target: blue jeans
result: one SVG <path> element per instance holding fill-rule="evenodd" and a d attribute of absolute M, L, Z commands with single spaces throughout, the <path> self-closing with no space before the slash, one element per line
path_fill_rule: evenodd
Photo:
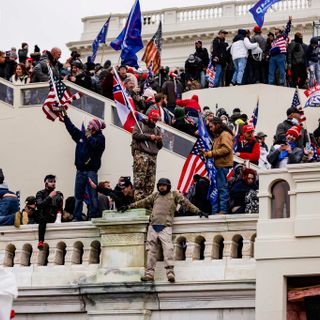
<path fill-rule="evenodd" d="M 217 64 L 215 68 L 215 73 L 216 71 L 214 82 L 214 87 L 219 87 L 221 83 L 223 75 L 223 69 L 221 65 L 219 64 Z"/>
<path fill-rule="evenodd" d="M 97 173 L 93 171 L 80 171 L 78 170 L 76 174 L 75 185 L 75 200 L 74 219 L 79 220 L 77 221 L 82 221 L 83 201 L 84 201 L 86 190 L 89 194 L 89 211 L 88 215 L 89 219 L 93 218 L 98 217 L 98 198 L 96 189 L 91 188 L 88 182 L 88 177 L 97 185 L 98 182 Z"/>
<path fill-rule="evenodd" d="M 245 69 L 247 62 L 247 58 L 238 58 L 233 61 L 235 70 L 232 78 L 232 83 L 235 84 L 242 84 L 243 77 Z"/>
<path fill-rule="evenodd" d="M 18 198 L 6 197 L 1 200 L 0 201 L 0 225 L 14 225 L 15 213 L 19 211 L 19 203 Z"/>
<path fill-rule="evenodd" d="M 229 211 L 229 190 L 228 185 L 227 178 L 226 178 L 229 171 L 229 168 L 216 168 L 217 172 L 216 180 L 218 192 L 218 199 L 215 205 L 212 206 L 212 214 L 214 214 L 223 211 L 221 212 L 228 213 Z"/>
<path fill-rule="evenodd" d="M 282 86 L 286 85 L 285 84 L 285 79 L 286 73 L 285 69 L 286 65 L 286 55 L 284 54 L 279 54 L 275 56 L 271 56 L 269 62 L 269 71 L 268 80 L 269 84 L 275 84 L 275 74 L 277 67 L 279 71 L 279 84 Z"/>

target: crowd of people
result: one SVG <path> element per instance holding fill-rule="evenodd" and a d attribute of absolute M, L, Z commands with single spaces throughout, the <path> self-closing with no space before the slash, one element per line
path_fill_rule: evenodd
<path fill-rule="evenodd" d="M 158 238 L 162 243 L 168 280 L 174 282 L 172 246 L 172 224 L 174 215 L 198 215 L 206 217 L 211 214 L 259 213 L 258 191 L 259 187 L 258 175 L 250 163 L 265 169 L 282 168 L 288 164 L 318 161 L 320 153 L 320 122 L 313 134 L 309 134 L 303 125 L 304 117 L 302 110 L 294 106 L 287 110 L 285 119 L 277 127 L 272 146 L 266 146 L 266 133 L 256 132 L 252 122 L 238 107 L 229 115 L 223 107 L 212 112 L 208 106 L 200 107 L 197 94 L 188 99 L 181 99 L 184 91 L 209 87 L 210 80 L 206 76 L 208 66 L 214 69 L 214 87 L 258 83 L 276 84 L 304 88 L 320 82 L 320 61 L 319 38 L 312 38 L 308 46 L 303 43 L 303 35 L 297 32 L 290 43 L 289 36 L 292 20 L 290 16 L 287 25 L 264 37 L 260 28 L 254 27 L 252 37 L 250 30 L 240 29 L 230 45 L 226 42 L 227 30 L 221 30 L 213 40 L 209 55 L 201 40 L 195 41 L 195 52 L 189 55 L 184 68 L 173 70 L 162 67 L 158 76 L 122 65 L 114 69 L 108 59 L 103 65 L 92 62 L 89 56 L 84 64 L 76 50 L 64 64 L 60 63 L 61 51 L 58 47 L 43 51 L 36 45 L 29 57 L 28 43 L 23 43 L 18 51 L 12 47 L 10 51 L 0 52 L 0 76 L 17 85 L 22 85 L 32 82 L 44 82 L 49 80 L 49 67 L 57 78 L 68 80 L 113 100 L 113 77 L 116 69 L 128 95 L 132 97 L 137 110 L 146 116 L 134 128 L 132 134 L 133 177 L 120 177 L 114 189 L 108 181 L 99 181 L 98 172 L 105 147 L 105 138 L 102 132 L 106 123 L 93 117 L 85 131 L 74 126 L 65 109 L 61 109 L 66 129 L 76 144 L 75 160 L 76 172 L 74 195 L 65 199 L 63 193 L 56 190 L 56 177 L 51 173 L 44 178 L 44 189 L 26 198 L 24 209 L 19 209 L 19 196 L 9 189 L 0 170 L 0 225 L 39 224 L 39 250 L 44 248 L 46 224 L 88 220 L 102 216 L 102 211 L 116 209 L 123 212 L 131 208 L 152 207 L 148 237 L 149 248 L 147 269 L 143 281 L 153 280 L 156 252 L 155 248 Z M 169 178 L 161 178 L 156 185 L 157 156 L 163 145 L 161 132 L 156 125 L 159 120 L 193 136 L 199 137 L 197 124 L 199 116 L 203 118 L 212 142 L 212 150 L 199 150 L 202 159 L 213 158 L 215 162 L 217 198 L 214 205 L 208 196 L 211 182 L 209 177 L 194 175 L 192 185 L 185 195 L 172 190 Z M 247 160 L 246 164 L 235 163 L 234 156 Z M 87 204 L 87 214 L 83 213 L 83 203 Z M 182 207 L 176 212 L 178 203 Z"/>

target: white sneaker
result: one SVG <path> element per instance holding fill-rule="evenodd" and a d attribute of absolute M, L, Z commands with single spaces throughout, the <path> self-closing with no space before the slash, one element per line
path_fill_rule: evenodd
<path fill-rule="evenodd" d="M 57 217 L 56 218 L 55 223 L 61 223 L 61 219 L 62 215 L 59 211 L 59 213 L 57 213 Z"/>

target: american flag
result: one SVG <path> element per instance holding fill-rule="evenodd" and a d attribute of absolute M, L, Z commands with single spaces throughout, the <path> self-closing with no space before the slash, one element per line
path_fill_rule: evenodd
<path fill-rule="evenodd" d="M 206 80 L 207 78 L 209 88 L 213 88 L 214 87 L 215 77 L 216 73 L 214 67 L 212 63 L 212 61 L 210 61 L 210 63 L 206 70 Z"/>
<path fill-rule="evenodd" d="M 257 123 L 258 119 L 259 107 L 259 98 L 257 101 L 257 104 L 253 111 L 251 118 L 249 122 L 254 128 L 255 130 Z"/>
<path fill-rule="evenodd" d="M 50 78 L 49 84 L 50 88 L 48 95 L 42 107 L 42 109 L 46 116 L 49 120 L 54 121 L 58 118 L 63 122 L 63 116 L 61 112 L 61 108 L 67 110 L 74 100 L 81 98 L 82 94 L 78 92 L 72 94 L 62 81 L 53 75 L 51 68 L 48 66 Z"/>
<path fill-rule="evenodd" d="M 296 87 L 292 100 L 291 107 L 295 108 L 299 110 L 300 110 L 300 118 L 299 122 L 301 123 L 305 121 L 306 121 L 306 117 L 302 108 L 300 100 L 299 95 L 298 89 Z"/>
<path fill-rule="evenodd" d="M 144 90 L 146 90 L 149 86 L 150 88 L 150 78 L 153 78 L 154 77 L 153 66 L 153 62 L 152 60 L 148 68 L 148 71 L 146 79 L 144 83 Z"/>
<path fill-rule="evenodd" d="M 149 41 L 147 45 L 144 53 L 142 59 L 146 64 L 148 67 L 152 63 L 153 63 L 152 68 L 152 70 L 154 74 L 158 74 L 161 66 L 161 58 L 162 36 L 162 25 L 161 21 L 160 21 L 158 29 L 150 41 Z"/>
<path fill-rule="evenodd" d="M 201 151 L 201 149 L 205 150 L 205 145 L 203 140 L 200 137 L 196 142 L 186 160 L 181 173 L 180 176 L 177 189 L 182 193 L 186 193 L 192 184 L 193 182 L 193 177 L 196 173 L 201 176 L 207 176 L 208 174 L 206 167 L 205 161 L 206 161 Z"/>

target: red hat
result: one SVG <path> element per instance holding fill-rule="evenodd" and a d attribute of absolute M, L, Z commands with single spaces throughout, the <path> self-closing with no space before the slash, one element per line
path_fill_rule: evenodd
<path fill-rule="evenodd" d="M 291 127 L 291 128 L 287 130 L 286 135 L 291 135 L 295 137 L 297 139 L 300 135 L 302 127 L 300 126 L 295 126 Z"/>
<path fill-rule="evenodd" d="M 254 127 L 251 125 L 244 125 L 242 129 L 242 132 L 245 133 L 253 132 L 254 131 Z"/>
<path fill-rule="evenodd" d="M 172 71 L 169 73 L 169 76 L 174 79 L 175 78 L 177 77 L 177 74 Z"/>
<path fill-rule="evenodd" d="M 159 111 L 155 110 L 151 110 L 148 115 L 148 119 L 150 120 L 151 119 L 157 120 L 155 119 L 159 120 L 160 118 L 160 116 Z"/>
<path fill-rule="evenodd" d="M 255 26 L 253 29 L 254 33 L 261 33 L 261 28 L 259 26 Z"/>

